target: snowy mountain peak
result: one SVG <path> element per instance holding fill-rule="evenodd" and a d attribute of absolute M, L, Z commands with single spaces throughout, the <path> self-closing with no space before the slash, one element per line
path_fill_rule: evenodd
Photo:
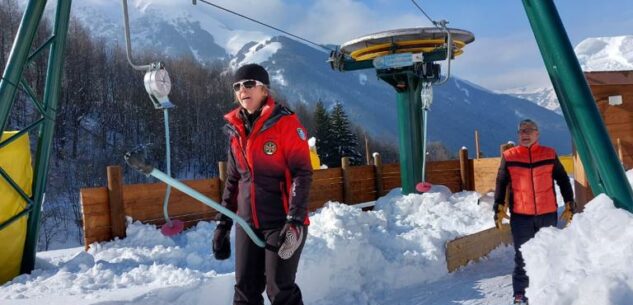
<path fill-rule="evenodd" d="M 628 36 L 602 37 L 592 38 L 588 38 L 579 43 L 575 48 L 575 52 L 581 65 L 583 71 L 589 72 L 596 71 L 614 71 L 633 70 L 633 36 Z"/>
<path fill-rule="evenodd" d="M 542 107 L 553 111 L 562 116 L 562 111 L 555 92 L 552 87 L 542 88 L 533 88 L 523 87 L 521 88 L 516 88 L 499 91 L 498 93 L 511 95 L 519 98 L 527 100 L 536 104 Z"/>
<path fill-rule="evenodd" d="M 601 37 L 593 38 L 588 38 L 579 43 L 574 49 L 580 63 L 582 70 L 586 72 L 601 71 L 612 71 L 633 70 L 633 35 L 631 36 Z M 528 100 L 540 106 L 551 110 L 563 115 L 555 91 L 551 86 L 546 88 L 516 88 L 500 91 L 497 93 L 507 94 Z"/>
<path fill-rule="evenodd" d="M 230 66 L 234 69 L 242 65 L 254 63 L 261 64 L 269 60 L 278 50 L 282 48 L 282 43 L 278 41 L 271 40 L 270 38 L 267 38 L 262 41 L 258 42 L 250 42 L 244 45 L 241 49 L 230 62 Z"/>
<path fill-rule="evenodd" d="M 180 2 L 152 0 L 136 0 L 129 2 L 128 7 L 132 47 L 136 53 L 143 49 L 148 49 L 166 53 L 171 56 L 192 56 L 198 60 L 205 61 L 220 59 L 226 59 L 235 54 L 247 43 L 251 41 L 263 41 L 271 37 L 259 31 L 253 31 L 233 29 L 222 22 L 220 12 L 191 5 L 184 5 Z M 103 38 L 108 41 L 118 41 L 120 45 L 124 45 L 123 18 L 122 7 L 119 1 L 87 0 L 73 4 L 72 13 L 95 37 Z"/>

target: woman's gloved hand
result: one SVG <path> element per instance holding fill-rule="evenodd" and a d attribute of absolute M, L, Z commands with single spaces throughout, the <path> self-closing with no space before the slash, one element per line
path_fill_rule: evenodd
<path fill-rule="evenodd" d="M 278 251 L 278 255 L 284 260 L 288 259 L 293 256 L 296 250 L 300 247 L 303 240 L 304 231 L 304 227 L 303 223 L 297 220 L 293 219 L 289 219 L 285 224 L 280 233 L 278 243 L 279 250 Z"/>
<path fill-rule="evenodd" d="M 230 228 L 222 225 L 218 225 L 214 232 L 212 243 L 212 248 L 214 256 L 217 260 L 224 260 L 229 258 L 231 253 L 229 234 L 230 236 Z"/>

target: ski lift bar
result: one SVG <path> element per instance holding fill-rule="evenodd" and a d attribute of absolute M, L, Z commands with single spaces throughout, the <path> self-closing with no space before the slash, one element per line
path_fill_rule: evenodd
<path fill-rule="evenodd" d="M 199 192 L 159 170 L 150 165 L 145 162 L 140 154 L 135 152 L 127 152 L 124 158 L 128 165 L 139 172 L 148 176 L 152 176 L 165 183 L 196 199 L 223 214 L 231 218 L 243 228 L 247 234 L 256 245 L 265 249 L 266 243 L 259 238 L 245 220 L 231 211 Z"/>

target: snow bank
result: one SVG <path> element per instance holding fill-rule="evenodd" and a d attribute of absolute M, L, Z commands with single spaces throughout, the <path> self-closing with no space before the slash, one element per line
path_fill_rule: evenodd
<path fill-rule="evenodd" d="M 399 304 L 477 304 L 498 305 L 510 303 L 510 279 L 513 251 L 508 247 L 497 250 L 487 259 L 452 274 L 447 274 L 444 249 L 445 241 L 492 227 L 491 196 L 487 195 L 477 204 L 479 193 L 463 192 L 453 194 L 445 187 L 435 185 L 428 194 L 402 196 L 398 188 L 377 201 L 374 211 L 363 212 L 357 207 L 331 202 L 311 216 L 309 234 L 300 264 L 297 281 L 303 291 L 305 303 L 318 305 Z M 174 304 L 231 304 L 234 281 L 234 260 L 218 261 L 211 256 L 210 239 L 216 224 L 203 222 L 173 238 L 164 237 L 154 226 L 134 222 L 128 224 L 126 239 L 92 245 L 88 252 L 77 249 L 39 253 L 36 268 L 30 275 L 22 275 L 0 287 L 0 304 L 39 304 L 56 305 L 79 304 L 144 304 L 151 305 Z M 566 304 L 619 305 L 630 304 L 633 291 L 633 215 L 621 209 L 616 209 L 606 196 L 599 196 L 588 205 L 584 213 L 576 215 L 573 223 L 565 229 L 549 228 L 543 230 L 523 248 L 531 283 L 527 292 L 532 304 Z M 633 182 L 633 170 L 626 174 Z"/>
<path fill-rule="evenodd" d="M 394 289 L 435 280 L 447 274 L 444 247 L 446 241 L 493 226 L 491 208 L 488 204 L 477 205 L 478 194 L 474 192 L 451 193 L 447 188 L 435 186 L 431 192 L 423 195 L 401 196 L 399 188 L 378 200 L 374 211 L 363 212 L 357 208 L 332 202 L 311 218 L 310 235 L 301 262 L 298 280 L 308 303 L 322 299 L 329 300 L 328 304 L 354 304 L 353 300 L 365 302 L 377 298 Z"/>
<path fill-rule="evenodd" d="M 435 186 L 430 192 L 423 195 L 402 196 L 399 188 L 378 200 L 374 211 L 364 212 L 355 207 L 333 202 L 312 215 L 308 237 L 299 268 L 297 281 L 303 292 L 306 304 L 366 304 L 385 296 L 395 289 L 438 280 L 447 274 L 444 250 L 445 242 L 458 236 L 472 233 L 493 226 L 490 203 L 477 204 L 478 194 L 474 192 L 464 192 L 453 194 L 445 187 Z M 126 239 L 92 245 L 88 252 L 75 252 L 63 257 L 40 257 L 35 271 L 29 275 L 21 275 L 0 288 L 0 304 L 37 304 L 46 301 L 48 305 L 81 303 L 120 302 L 110 304 L 163 304 L 167 301 L 186 304 L 230 304 L 234 285 L 234 260 L 217 261 L 211 256 L 210 241 L 215 224 L 203 222 L 173 238 L 163 237 L 155 227 L 136 222 L 128 225 Z"/>
<path fill-rule="evenodd" d="M 552 228 L 541 230 L 534 239 L 526 243 L 522 248 L 531 285 L 526 291 L 531 303 L 535 305 L 543 304 L 572 305 L 570 304 L 615 305 L 631 304 L 633 297 L 633 236 L 633 214 L 615 207 L 612 200 L 602 193 L 587 204 L 584 212 L 575 216 L 571 224 L 563 230 Z M 633 169 L 626 174 L 633 185 Z"/>

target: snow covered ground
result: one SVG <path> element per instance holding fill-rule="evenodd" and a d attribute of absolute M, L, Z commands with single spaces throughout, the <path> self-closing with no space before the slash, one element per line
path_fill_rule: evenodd
<path fill-rule="evenodd" d="M 485 305 L 508 304 L 511 300 L 511 273 L 513 266 L 513 251 L 511 247 L 500 247 L 479 263 L 474 263 L 451 274 L 447 273 L 444 255 L 445 241 L 493 226 L 490 202 L 486 200 L 477 205 L 479 194 L 474 192 L 450 193 L 445 187 L 435 186 L 428 194 L 402 196 L 397 189 L 377 201 L 374 211 L 362 212 L 359 208 L 333 202 L 312 215 L 309 235 L 299 267 L 298 282 L 303 291 L 305 304 L 452 304 Z M 78 248 L 38 253 L 36 268 L 31 275 L 22 275 L 0 287 L 0 304 L 43 304 L 51 305 L 86 304 L 231 304 L 234 260 L 216 261 L 210 253 L 211 234 L 215 224 L 204 222 L 174 238 L 163 237 L 155 227 L 134 222 L 129 225 L 126 239 L 92 245 L 87 253 Z M 590 203 L 585 213 L 577 215 L 573 223 L 565 229 L 553 228 L 544 230 L 525 246 L 525 255 L 531 283 L 528 293 L 532 304 L 573 304 L 618 305 L 631 304 L 633 294 L 633 215 L 621 209 L 616 209 L 606 196 L 600 196 Z M 629 181 L 633 181 L 633 171 L 628 172 Z"/>

